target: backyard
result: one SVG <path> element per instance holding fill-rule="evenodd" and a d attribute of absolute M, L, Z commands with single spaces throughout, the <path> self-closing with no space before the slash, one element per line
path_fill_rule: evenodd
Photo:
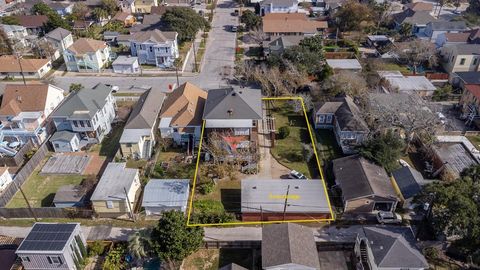
<path fill-rule="evenodd" d="M 329 130 L 321 129 L 323 130 L 316 130 L 315 132 L 317 153 L 322 165 L 327 164 L 334 159 L 339 158 L 343 156 L 342 152 L 336 141 L 333 131 Z"/>
<path fill-rule="evenodd" d="M 248 269 L 260 269 L 258 264 L 260 252 L 253 249 L 240 249 L 226 248 L 224 249 L 201 249 L 191 255 L 184 260 L 183 269 L 188 270 L 215 270 L 232 263 L 239 265 Z"/>
<path fill-rule="evenodd" d="M 122 124 L 118 124 L 116 125 L 112 125 L 112 129 L 110 133 L 104 137 L 104 138 L 101 143 L 102 144 L 97 144 L 91 147 L 89 151 L 92 152 L 99 152 L 100 157 L 101 156 L 114 157 L 118 149 L 119 145 L 119 141 L 122 134 L 124 125 Z"/>

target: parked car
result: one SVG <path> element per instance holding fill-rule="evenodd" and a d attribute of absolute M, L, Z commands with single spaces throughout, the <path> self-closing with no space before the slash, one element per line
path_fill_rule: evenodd
<path fill-rule="evenodd" d="M 239 14 L 239 10 L 235 9 L 233 13 L 232 12 L 232 16 L 238 16 Z"/>
<path fill-rule="evenodd" d="M 292 179 L 297 179 L 308 180 L 308 178 L 303 174 L 295 170 L 292 170 L 289 174 L 289 178 Z"/>
<path fill-rule="evenodd" d="M 380 224 L 398 224 L 402 222 L 402 218 L 399 214 L 388 211 L 379 211 L 376 216 L 377 220 Z"/>
<path fill-rule="evenodd" d="M 230 29 L 232 33 L 233 32 L 237 32 L 238 28 L 237 26 L 233 25 L 232 25 Z"/>

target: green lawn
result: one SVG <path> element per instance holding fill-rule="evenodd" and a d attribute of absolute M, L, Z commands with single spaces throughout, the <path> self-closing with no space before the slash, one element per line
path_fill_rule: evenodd
<path fill-rule="evenodd" d="M 471 143 L 478 149 L 480 149 L 480 136 L 466 136 Z"/>
<path fill-rule="evenodd" d="M 81 183 L 85 176 L 79 175 L 39 175 L 40 168 L 37 168 L 23 185 L 22 188 L 29 202 L 32 207 L 48 207 L 52 206 L 53 199 L 58 189 L 62 186 L 70 184 L 77 185 Z M 21 193 L 22 192 L 17 192 L 7 205 L 8 208 L 22 208 L 27 207 L 27 205 Z"/>
<path fill-rule="evenodd" d="M 97 144 L 92 147 L 91 147 L 90 151 L 92 152 L 99 151 L 100 156 L 114 157 L 119 147 L 119 141 L 123 131 L 123 125 L 114 125 L 116 126 L 112 126 L 112 129 L 110 133 L 106 136 L 104 138 L 101 143 L 102 144 Z"/>
<path fill-rule="evenodd" d="M 311 144 L 311 141 L 303 112 L 294 112 L 287 102 L 281 101 L 276 101 L 271 111 L 272 115 L 275 119 L 275 127 L 277 131 L 283 126 L 288 126 L 290 130 L 289 136 L 283 139 L 276 139 L 274 147 L 271 149 L 271 153 L 277 160 L 279 162 L 290 169 L 298 171 L 304 174 L 309 178 L 312 178 L 312 171 L 318 170 L 308 165 L 306 161 L 292 158 L 292 155 L 303 156 L 302 143 L 307 144 Z"/>
<path fill-rule="evenodd" d="M 319 158 L 323 164 L 327 163 L 335 159 L 343 156 L 341 150 L 336 141 L 333 131 L 329 130 L 316 130 L 315 134 L 316 136 L 316 143 L 317 153 Z"/>
<path fill-rule="evenodd" d="M 385 70 L 392 71 L 399 71 L 403 73 L 411 73 L 411 71 L 406 67 L 408 66 L 401 65 L 403 66 L 393 63 L 386 63 L 382 64 L 384 65 L 383 69 Z"/>

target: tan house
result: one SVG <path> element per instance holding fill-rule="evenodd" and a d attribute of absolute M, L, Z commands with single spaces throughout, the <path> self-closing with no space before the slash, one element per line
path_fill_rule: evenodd
<path fill-rule="evenodd" d="M 394 211 L 399 200 L 392 184 L 391 180 L 387 174 L 385 169 L 373 163 L 358 155 L 353 155 L 333 160 L 333 171 L 336 184 L 341 190 L 345 213 L 370 213 L 377 210 L 388 211 Z"/>
<path fill-rule="evenodd" d="M 25 78 L 34 79 L 40 79 L 44 77 L 52 68 L 51 61 L 48 59 L 32 59 L 18 58 L 12 55 L 4 55 L 0 57 L 0 79 L 9 78 L 22 79 L 22 73 Z"/>
<path fill-rule="evenodd" d="M 162 138 L 172 138 L 177 145 L 188 145 L 192 146 L 198 143 L 201 135 L 202 117 L 207 96 L 207 92 L 188 82 L 183 84 L 168 94 L 161 111 L 160 116 L 160 122 L 159 127 Z"/>
<path fill-rule="evenodd" d="M 447 73 L 458 72 L 479 71 L 480 57 L 480 44 L 457 44 L 459 45 L 446 46 L 441 49 L 441 54 L 443 58 L 443 66 Z"/>
<path fill-rule="evenodd" d="M 134 5 L 136 14 L 137 13 L 149 13 L 151 12 L 151 8 L 155 6 L 158 6 L 158 0 L 135 0 Z"/>
<path fill-rule="evenodd" d="M 113 18 L 112 20 L 114 21 L 118 21 L 124 24 L 125 27 L 129 27 L 135 24 L 136 20 L 134 16 L 133 15 L 126 12 L 123 12 L 119 11 Z"/>
<path fill-rule="evenodd" d="M 134 107 L 126 124 L 120 140 L 120 144 L 121 154 L 125 157 L 131 157 L 137 159 L 148 159 L 151 157 L 155 143 L 155 136 L 158 116 L 164 100 L 165 94 L 159 89 L 151 89 L 142 94 Z"/>
<path fill-rule="evenodd" d="M 327 21 L 323 21 L 309 20 L 305 13 L 268 13 L 262 18 L 263 24 L 263 32 L 270 36 L 286 36 L 290 35 L 299 36 L 313 36 L 319 33 L 328 28 L 328 24 Z"/>
<path fill-rule="evenodd" d="M 139 178 L 139 173 L 138 169 L 126 168 L 126 163 L 118 163 L 111 162 L 107 166 L 90 199 L 94 210 L 99 216 L 110 217 L 120 216 L 132 212 L 137 201 L 137 193 L 141 186 Z"/>

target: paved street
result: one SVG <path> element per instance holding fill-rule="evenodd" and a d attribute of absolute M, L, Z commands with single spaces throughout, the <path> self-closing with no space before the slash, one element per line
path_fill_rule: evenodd
<path fill-rule="evenodd" d="M 206 46 L 206 50 L 199 74 L 186 76 L 180 78 L 180 83 L 188 81 L 193 83 L 204 89 L 213 89 L 227 86 L 223 72 L 228 69 L 231 75 L 233 71 L 235 54 L 235 45 L 236 33 L 228 31 L 230 25 L 238 25 L 238 18 L 231 15 L 235 8 L 234 1 L 228 0 L 219 0 L 217 6 L 212 23 L 212 26 Z M 99 83 L 107 83 L 118 86 L 122 89 L 127 89 L 133 86 L 139 87 L 148 86 L 167 90 L 169 84 L 176 84 L 176 77 L 171 75 L 154 77 L 125 77 L 93 76 L 58 76 L 53 78 L 55 84 L 63 89 L 69 89 L 70 83 L 81 83 L 87 88 L 92 87 Z M 1 85 L 5 82 L 0 82 L 0 88 L 4 88 Z"/>

